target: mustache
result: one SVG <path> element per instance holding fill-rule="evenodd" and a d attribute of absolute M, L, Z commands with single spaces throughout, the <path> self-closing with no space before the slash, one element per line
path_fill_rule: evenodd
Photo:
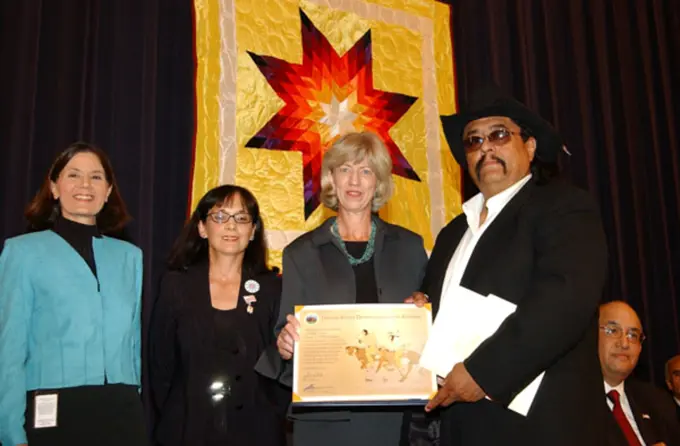
<path fill-rule="evenodd" d="M 493 160 L 499 163 L 502 167 L 505 174 L 507 174 L 507 165 L 505 161 L 501 158 L 495 155 L 496 154 L 491 154 L 485 153 L 479 160 L 475 167 L 478 179 L 481 173 L 482 166 L 488 155 Z"/>

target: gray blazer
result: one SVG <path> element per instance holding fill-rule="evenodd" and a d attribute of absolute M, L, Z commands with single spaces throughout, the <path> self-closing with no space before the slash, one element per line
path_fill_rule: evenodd
<path fill-rule="evenodd" d="M 279 314 L 276 330 L 277 335 L 286 323 L 286 316 L 294 312 L 294 305 L 332 304 L 351 304 L 356 302 L 356 288 L 353 270 L 342 251 L 338 242 L 331 234 L 331 218 L 316 229 L 301 236 L 283 250 L 283 287 Z M 376 232 L 374 264 L 378 301 L 382 303 L 401 303 L 421 286 L 427 262 L 422 237 L 402 227 L 393 225 L 376 218 Z M 261 357 L 255 369 L 291 388 L 293 371 L 292 361 L 283 361 L 275 346 L 271 346 Z M 319 413 L 305 413 L 304 419 L 332 420 L 350 419 L 348 410 L 342 411 L 323 411 Z M 292 418 L 303 418 L 292 414 Z"/>

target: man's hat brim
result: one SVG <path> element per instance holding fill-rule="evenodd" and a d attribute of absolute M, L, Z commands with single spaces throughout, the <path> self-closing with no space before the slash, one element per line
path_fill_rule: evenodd
<path fill-rule="evenodd" d="M 478 119 L 494 116 L 509 117 L 536 139 L 536 156 L 539 160 L 549 163 L 555 163 L 563 146 L 562 139 L 552 125 L 517 100 L 499 93 L 498 87 L 489 87 L 474 92 L 468 105 L 465 110 L 454 115 L 440 117 L 447 141 L 456 160 L 463 169 L 467 169 L 466 154 L 462 143 L 463 133 L 466 126 L 471 122 Z"/>

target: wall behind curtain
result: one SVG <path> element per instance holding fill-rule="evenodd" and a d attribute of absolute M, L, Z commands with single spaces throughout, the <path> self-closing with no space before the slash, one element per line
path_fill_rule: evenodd
<path fill-rule="evenodd" d="M 576 185 L 587 189 L 599 200 L 610 250 L 609 278 L 605 299 L 624 299 L 639 312 L 647 336 L 636 372 L 643 379 L 650 378 L 662 385 L 665 360 L 680 352 L 680 131 L 680 88 L 680 8 L 665 0 L 453 0 L 453 21 L 459 100 L 463 105 L 472 87 L 492 79 L 556 125 L 564 137 L 571 156 L 564 169 Z M 467 197 L 475 191 L 469 180 L 465 181 Z"/>
<path fill-rule="evenodd" d="M 57 1 L 20 0 L 3 2 L 0 6 L 0 96 L 2 103 L 0 112 L 0 239 L 24 232 L 23 208 L 39 187 L 55 155 L 73 141 L 86 140 L 101 146 L 110 155 L 122 194 L 134 219 L 127 229 L 127 237 L 144 250 L 145 286 L 144 316 L 147 321 L 155 292 L 155 286 L 170 245 L 182 226 L 187 210 L 194 123 L 194 70 L 192 0 L 100 0 Z"/>

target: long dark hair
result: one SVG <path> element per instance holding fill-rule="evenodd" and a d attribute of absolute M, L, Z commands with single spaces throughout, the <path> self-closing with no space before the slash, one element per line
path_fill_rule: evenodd
<path fill-rule="evenodd" d="M 547 162 L 543 160 L 538 155 L 530 162 L 530 170 L 532 174 L 532 181 L 538 185 L 543 185 L 548 183 L 555 179 L 561 178 L 562 174 L 560 166 L 557 162 Z M 530 138 L 534 136 L 530 130 L 518 120 L 512 119 L 520 128 L 520 136 L 525 143 Z"/>
<path fill-rule="evenodd" d="M 97 156 L 104 170 L 106 180 L 112 189 L 107 201 L 96 217 L 97 230 L 105 234 L 119 233 L 122 229 L 131 219 L 120 193 L 110 160 L 104 151 L 92 144 L 84 142 L 77 142 L 72 144 L 55 158 L 40 189 L 28 205 L 25 211 L 25 217 L 28 222 L 27 232 L 39 231 L 53 228 L 54 223 L 61 213 L 61 208 L 59 200 L 54 199 L 51 189 L 51 183 L 56 182 L 65 166 L 79 153 L 91 153 Z"/>
<path fill-rule="evenodd" d="M 203 196 L 174 244 L 169 257 L 168 265 L 171 270 L 185 270 L 192 265 L 208 260 L 208 241 L 200 237 L 198 230 L 199 221 L 205 223 L 209 212 L 216 206 L 220 206 L 235 199 L 240 199 L 247 212 L 251 215 L 255 229 L 254 238 L 248 245 L 245 251 L 243 262 L 243 270 L 246 274 L 254 275 L 269 271 L 266 263 L 267 257 L 267 250 L 264 235 L 264 226 L 260 215 L 259 206 L 253 194 L 245 188 L 234 185 L 222 185 L 211 190 Z"/>

